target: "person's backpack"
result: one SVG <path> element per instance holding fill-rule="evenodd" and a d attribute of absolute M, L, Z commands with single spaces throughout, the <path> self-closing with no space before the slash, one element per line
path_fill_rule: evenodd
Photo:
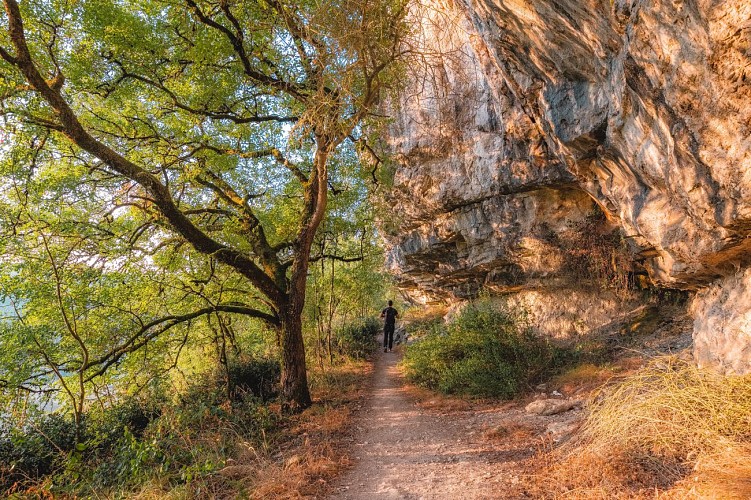
<path fill-rule="evenodd" d="M 397 314 L 397 310 L 390 306 L 386 308 L 383 311 L 385 319 L 385 322 L 390 324 L 395 323 L 396 316 Z"/>

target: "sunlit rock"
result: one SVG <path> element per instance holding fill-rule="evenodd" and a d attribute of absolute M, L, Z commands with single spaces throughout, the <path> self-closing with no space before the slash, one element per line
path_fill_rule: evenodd
<path fill-rule="evenodd" d="M 570 243 L 598 210 L 605 213 L 599 231 L 619 230 L 628 256 L 616 263 L 622 276 L 644 276 L 652 285 L 698 291 L 750 264 L 751 244 L 751 4 L 745 0 L 724 1 L 462 0 L 455 3 L 436 0 L 415 14 L 422 24 L 424 61 L 409 68 L 410 88 L 391 106 L 395 113 L 388 140 L 398 162 L 391 199 L 400 223 L 385 234 L 389 247 L 388 263 L 405 292 L 425 303 L 466 299 L 487 288 L 506 293 L 547 288 L 576 289 L 577 283 L 565 269 L 572 254 Z M 711 358 L 729 368 L 743 361 L 742 346 L 751 345 L 745 333 L 738 335 L 734 322 L 712 321 L 714 334 L 703 325 L 710 324 L 699 314 L 696 329 L 696 353 L 700 361 Z M 697 313 L 712 294 L 735 294 L 735 277 L 702 291 L 693 310 Z M 739 344 L 730 349 L 711 346 Z"/>
<path fill-rule="evenodd" d="M 748 269 L 728 277 L 697 293 L 691 305 L 691 310 L 694 317 L 694 356 L 700 366 L 714 368 L 729 374 L 745 374 L 751 372 L 751 270 Z"/>
<path fill-rule="evenodd" d="M 570 399 L 565 400 L 557 399 L 544 399 L 534 401 L 525 406 L 525 412 L 545 416 L 553 415 L 565 412 L 582 405 L 582 401 Z"/>

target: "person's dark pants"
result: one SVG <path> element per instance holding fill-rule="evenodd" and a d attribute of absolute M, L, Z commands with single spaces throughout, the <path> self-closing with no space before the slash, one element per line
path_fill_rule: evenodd
<path fill-rule="evenodd" d="M 384 328 L 384 332 L 383 347 L 391 350 L 393 345 L 393 341 L 395 326 L 394 324 L 385 324 Z"/>

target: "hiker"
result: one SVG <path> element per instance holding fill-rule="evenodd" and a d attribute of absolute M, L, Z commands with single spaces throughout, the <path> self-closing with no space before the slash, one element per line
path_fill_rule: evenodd
<path fill-rule="evenodd" d="M 385 319 L 384 328 L 384 338 L 383 342 L 384 352 L 391 351 L 393 343 L 396 317 L 398 316 L 398 312 L 393 306 L 393 300 L 388 300 L 388 306 L 381 312 L 380 317 Z"/>

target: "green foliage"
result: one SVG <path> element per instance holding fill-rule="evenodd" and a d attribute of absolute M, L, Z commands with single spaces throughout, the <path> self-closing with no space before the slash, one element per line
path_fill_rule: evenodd
<path fill-rule="evenodd" d="M 93 410 L 83 416 L 83 424 L 77 427 L 72 418 L 58 415 L 42 415 L 27 420 L 23 427 L 3 427 L 0 442 L 0 492 L 21 492 L 45 479 L 53 494 L 83 496 L 109 490 L 123 492 L 137 488 L 155 477 L 168 484 L 177 485 L 196 480 L 209 475 L 225 464 L 242 445 L 262 446 L 267 433 L 277 425 L 278 416 L 256 397 L 245 397 L 232 402 L 227 401 L 223 381 L 209 378 L 206 383 L 193 385 L 175 402 L 166 401 L 159 397 L 130 399 L 110 408 Z M 279 364 L 265 359 L 240 364 L 233 370 L 240 388 L 246 388 L 246 396 L 252 392 L 251 384 L 255 384 L 266 390 L 265 377 L 270 375 L 278 380 Z M 81 434 L 76 441 L 76 430 Z"/>
<path fill-rule="evenodd" d="M 329 364 L 336 362 L 336 354 L 347 356 L 363 357 L 368 349 L 353 343 L 353 336 L 345 332 L 349 340 L 342 340 L 340 330 L 349 328 L 351 324 L 356 328 L 364 327 L 367 318 L 382 307 L 390 279 L 382 270 L 383 256 L 374 221 L 377 217 L 372 206 L 366 203 L 354 203 L 339 199 L 341 194 L 332 200 L 330 215 L 324 223 L 314 246 L 314 256 L 324 255 L 329 257 L 320 259 L 311 265 L 308 283 L 306 306 L 303 317 L 308 335 L 307 342 L 313 353 L 317 355 L 320 364 L 327 360 Z M 358 189 L 364 189 L 364 183 Z"/>
<path fill-rule="evenodd" d="M 335 333 L 336 343 L 339 352 L 343 355 L 357 359 L 362 359 L 373 353 L 374 350 L 377 345 L 375 339 L 376 335 L 380 332 L 381 328 L 380 322 L 374 318 L 370 317 L 354 322 L 345 325 L 337 329 Z"/>
<path fill-rule="evenodd" d="M 120 438 L 109 446 L 98 449 L 86 464 L 84 481 L 72 491 L 111 489 L 120 490 L 137 487 L 154 477 L 173 485 L 185 483 L 210 474 L 223 466 L 242 444 L 248 442 L 255 446 L 262 441 L 265 435 L 276 423 L 276 415 L 254 397 L 230 403 L 226 400 L 223 387 L 198 385 L 192 387 L 178 404 L 165 405 L 158 417 L 151 421 L 140 436 L 125 427 Z"/>
<path fill-rule="evenodd" d="M 534 334 L 526 324 L 525 315 L 501 309 L 491 304 L 489 300 L 481 300 L 469 305 L 448 325 L 433 324 L 428 327 L 429 331 L 418 341 L 407 347 L 404 364 L 408 378 L 418 384 L 450 394 L 463 394 L 488 397 L 511 398 L 546 374 L 550 373 L 561 361 L 561 351 Z"/>
<path fill-rule="evenodd" d="M 23 425 L 6 427 L 1 430 L 3 436 L 0 440 L 0 491 L 9 491 L 15 486 L 22 488 L 46 477 L 54 477 L 54 483 L 63 485 L 71 481 L 78 481 L 87 467 L 100 462 L 109 464 L 118 470 L 114 472 L 110 470 L 106 475 L 114 479 L 123 477 L 124 471 L 136 468 L 134 458 L 143 461 L 147 447 L 142 438 L 147 426 L 161 415 L 161 407 L 157 400 L 145 401 L 129 399 L 113 407 L 103 410 L 92 411 L 84 415 L 78 424 L 71 417 L 59 414 L 42 414 L 27 417 Z M 129 456 L 126 462 L 120 457 L 125 447 L 138 448 L 140 454 L 135 457 Z"/>
<path fill-rule="evenodd" d="M 339 258 L 352 249 L 372 248 L 373 230 L 357 217 L 367 192 L 356 146 L 367 142 L 363 127 L 386 92 L 398 81 L 402 39 L 408 30 L 404 0 L 353 1 L 191 2 L 83 0 L 74 4 L 52 0 L 8 1 L 0 28 L 0 104 L 1 128 L 0 183 L 4 194 L 0 202 L 0 302 L 11 305 L 0 326 L 0 377 L 3 400 L 9 401 L 28 390 L 55 392 L 57 404 L 80 420 L 93 401 L 113 406 L 123 394 L 136 393 L 173 369 L 191 375 L 247 349 L 243 342 L 259 320 L 280 332 L 289 382 L 284 388 L 299 408 L 310 404 L 305 373 L 304 344 L 298 321 L 283 320 L 302 314 L 311 248 L 320 225 L 342 244 Z M 100 387 L 112 388 L 107 396 L 96 395 Z M 196 369 L 184 358 L 201 361 Z"/>
<path fill-rule="evenodd" d="M 87 415 L 87 424 L 83 441 L 89 451 L 106 450 L 113 447 L 127 435 L 137 439 L 141 438 L 149 424 L 161 416 L 162 408 L 166 403 L 156 398 L 146 400 L 130 398 L 104 410 L 100 409 L 90 411 Z"/>
<path fill-rule="evenodd" d="M 0 46 L 19 57 L 0 57 L 0 108 L 1 124 L 0 271 L 0 401 L 14 419 L 0 435 L 2 481 L 30 482 L 43 477 L 72 496 L 85 495 L 84 488 L 136 485 L 150 474 L 163 474 L 171 482 L 189 481 L 218 467 L 239 442 L 259 440 L 275 418 L 262 403 L 278 393 L 279 363 L 261 356 L 278 356 L 279 339 L 296 354 L 285 363 L 292 385 L 305 385 L 305 356 L 298 322 L 282 322 L 286 312 L 300 314 L 306 291 L 314 290 L 314 300 L 306 302 L 306 326 L 324 327 L 330 347 L 334 326 L 368 314 L 384 285 L 371 211 L 366 206 L 368 172 L 363 171 L 356 148 L 368 142 L 362 127 L 384 92 L 397 82 L 401 40 L 407 29 L 404 0 L 229 3 L 87 0 L 73 4 L 54 0 L 9 1 L 0 28 Z M 309 402 L 306 386 L 290 392 L 301 408 Z M 359 353 L 354 335 L 342 349 Z M 56 416 L 34 417 L 55 407 Z M 149 396 L 169 390 L 171 398 Z"/>
<path fill-rule="evenodd" d="M 265 402 L 274 398 L 278 395 L 281 372 L 278 360 L 265 358 L 244 358 L 232 361 L 228 365 L 226 374 L 217 373 L 218 380 L 215 385 L 219 386 L 226 382 L 224 377 L 229 376 L 230 395 L 232 400 L 237 400 L 257 398 Z"/>
<path fill-rule="evenodd" d="M 76 449 L 76 435 L 75 424 L 72 419 L 56 414 L 42 415 L 36 419 L 28 421 L 21 428 L 7 425 L 0 427 L 0 492 L 9 490 L 15 484 L 47 476 L 63 466 L 64 461 L 68 454 Z"/>

